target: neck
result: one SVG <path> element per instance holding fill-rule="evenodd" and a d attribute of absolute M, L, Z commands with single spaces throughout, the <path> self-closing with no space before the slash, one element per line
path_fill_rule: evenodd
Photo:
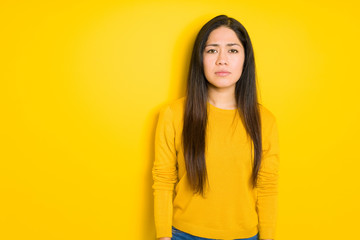
<path fill-rule="evenodd" d="M 217 107 L 225 109 L 235 109 L 237 106 L 235 96 L 235 91 L 234 87 L 232 88 L 214 88 L 210 86 L 208 88 L 208 102 Z"/>

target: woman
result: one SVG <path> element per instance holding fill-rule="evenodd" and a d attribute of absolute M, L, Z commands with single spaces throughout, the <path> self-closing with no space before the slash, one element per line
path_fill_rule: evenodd
<path fill-rule="evenodd" d="M 276 226 L 279 160 L 279 149 L 277 123 L 274 115 L 258 102 L 253 48 L 247 31 L 238 21 L 225 15 L 219 15 L 208 22 L 202 27 L 196 38 L 191 58 L 186 95 L 161 109 L 155 135 L 155 158 L 152 171 L 154 183 L 152 187 L 154 191 L 154 209 L 157 238 L 161 240 L 224 239 L 274 239 Z"/>

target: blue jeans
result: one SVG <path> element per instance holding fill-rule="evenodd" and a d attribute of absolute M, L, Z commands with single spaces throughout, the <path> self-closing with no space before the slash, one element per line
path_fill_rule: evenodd
<path fill-rule="evenodd" d="M 215 240 L 217 239 L 204 238 L 195 236 L 184 232 L 172 226 L 172 240 Z M 237 240 L 257 240 L 259 239 L 258 232 L 255 236 L 248 238 L 234 239 Z"/>

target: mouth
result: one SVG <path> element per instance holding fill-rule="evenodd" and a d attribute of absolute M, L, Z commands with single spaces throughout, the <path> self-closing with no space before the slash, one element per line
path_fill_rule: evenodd
<path fill-rule="evenodd" d="M 226 76 L 230 74 L 230 72 L 224 71 L 218 71 L 220 72 L 215 72 L 216 75 L 221 76 Z"/>

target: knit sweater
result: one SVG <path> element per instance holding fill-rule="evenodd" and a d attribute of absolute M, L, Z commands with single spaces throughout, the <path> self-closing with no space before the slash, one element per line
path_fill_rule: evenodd
<path fill-rule="evenodd" d="M 207 102 L 208 122 L 206 137 L 205 159 L 208 178 L 205 197 L 198 194 L 194 195 L 187 178 L 184 156 L 181 142 L 185 101 L 185 96 L 168 104 L 160 110 L 155 135 L 155 157 L 152 170 L 154 202 L 154 216 L 157 238 L 164 237 L 172 237 L 172 226 L 182 231 L 198 237 L 218 239 L 228 239 L 249 238 L 259 233 L 261 239 L 274 239 L 276 231 L 278 192 L 279 160 L 279 145 L 277 124 L 275 116 L 267 109 L 263 105 L 259 105 L 262 127 L 261 129 L 263 152 L 256 188 L 252 189 L 251 180 L 254 153 L 253 144 L 244 127 L 236 109 L 221 109 Z"/>

